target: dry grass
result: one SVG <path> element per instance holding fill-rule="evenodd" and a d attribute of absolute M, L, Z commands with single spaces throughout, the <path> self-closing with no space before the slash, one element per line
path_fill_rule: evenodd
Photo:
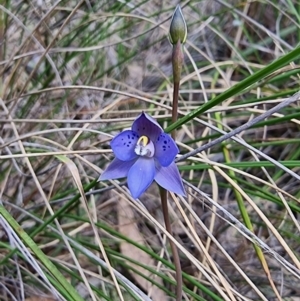
<path fill-rule="evenodd" d="M 156 118 L 164 128 L 170 127 L 172 91 L 171 49 L 167 37 L 169 19 L 176 3 L 172 1 L 0 1 L 0 234 L 0 300 L 51 300 L 128 300 L 174 300 L 174 269 L 167 238 L 172 238 L 179 248 L 184 275 L 184 300 L 298 300 L 300 292 L 297 284 L 300 278 L 299 245 L 299 168 L 300 164 L 299 141 L 299 99 L 290 98 L 299 88 L 299 58 L 290 59 L 286 55 L 296 47 L 299 40 L 299 3 L 295 1 L 184 1 L 183 12 L 188 24 L 188 39 L 185 45 L 185 61 L 180 90 L 180 118 L 200 109 L 202 113 L 178 126 L 177 140 L 182 156 L 241 126 L 283 102 L 286 106 L 235 136 L 183 160 L 178 163 L 188 192 L 187 199 L 170 194 L 169 205 L 174 237 L 165 232 L 157 186 L 153 184 L 139 200 L 132 199 L 123 181 L 96 183 L 96 179 L 113 157 L 109 144 L 111 137 L 129 126 L 142 109 Z M 279 57 L 286 58 L 286 62 L 257 77 L 257 81 L 245 86 L 237 86 L 257 72 L 264 70 Z M 70 283 L 75 290 L 70 292 L 58 273 Z M 237 87 L 230 95 L 226 94 L 233 86 Z"/>

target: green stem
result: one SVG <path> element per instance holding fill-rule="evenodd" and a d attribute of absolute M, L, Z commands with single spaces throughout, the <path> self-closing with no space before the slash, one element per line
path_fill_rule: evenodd
<path fill-rule="evenodd" d="M 176 122 L 178 117 L 178 100 L 180 81 L 181 73 L 183 61 L 183 56 L 181 44 L 180 40 L 179 39 L 175 46 L 173 46 L 172 57 L 173 77 L 173 81 L 174 85 L 173 90 L 173 94 L 172 115 L 172 124 Z M 171 134 L 173 139 L 175 139 L 176 134 L 176 130 L 174 129 Z"/>
<path fill-rule="evenodd" d="M 179 85 L 179 81 L 178 83 L 174 83 L 173 93 L 173 97 L 172 114 L 172 123 L 175 123 L 177 121 L 178 115 L 178 103 Z M 175 141 L 176 135 L 176 129 L 174 129 L 171 134 L 172 137 Z"/>
<path fill-rule="evenodd" d="M 176 289 L 176 301 L 181 301 L 182 299 L 182 272 L 179 254 L 177 248 L 175 244 L 172 240 L 169 240 L 172 252 L 175 269 L 176 275 L 175 279 L 177 284 Z M 162 208 L 165 224 L 166 229 L 169 233 L 169 234 L 173 236 L 168 212 L 167 191 L 163 188 L 160 187 L 161 203 L 162 201 Z"/>

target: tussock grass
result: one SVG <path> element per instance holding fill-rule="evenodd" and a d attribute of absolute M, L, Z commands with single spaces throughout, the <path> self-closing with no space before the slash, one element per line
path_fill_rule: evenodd
<path fill-rule="evenodd" d="M 300 297 L 299 226 L 300 141 L 299 130 L 299 3 L 295 1 L 185 1 L 183 11 L 188 24 L 188 39 L 184 47 L 185 58 L 180 90 L 179 119 L 175 124 L 171 123 L 172 88 L 171 49 L 167 37 L 169 22 L 176 2 L 134 1 L 0 1 L 0 128 L 0 300 L 20 300 L 38 298 L 65 300 L 174 300 L 174 270 L 161 210 L 158 190 L 154 183 L 138 201 L 132 199 L 123 180 L 97 183 L 96 179 L 113 157 L 109 144 L 110 138 L 129 126 L 142 109 L 154 116 L 167 131 L 177 128 L 177 142 L 181 151 L 177 159 L 188 193 L 187 199 L 170 194 L 169 203 L 174 237 L 170 237 L 179 247 L 184 279 L 184 300 L 296 300 Z"/>

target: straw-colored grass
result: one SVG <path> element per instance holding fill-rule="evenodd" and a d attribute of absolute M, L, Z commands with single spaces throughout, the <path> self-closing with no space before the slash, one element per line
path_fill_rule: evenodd
<path fill-rule="evenodd" d="M 175 300 L 175 274 L 168 239 L 172 239 L 179 249 L 183 274 L 183 300 L 300 300 L 299 222 L 300 168 L 299 101 L 300 1 L 226 1 L 220 0 L 186 1 L 180 2 L 188 27 L 188 38 L 184 48 L 184 64 L 180 89 L 179 120 L 173 125 L 171 121 L 172 88 L 171 47 L 167 37 L 169 25 L 176 1 L 26 1 L 2 0 L 0 4 L 0 284 L 0 300 Z M 154 116 L 167 132 L 177 128 L 176 141 L 181 150 L 177 160 L 187 192 L 186 199 L 169 193 L 169 209 L 174 235 L 170 236 L 164 227 L 158 188 L 154 183 L 139 200 L 133 200 L 126 186 L 126 180 L 97 182 L 98 177 L 114 156 L 108 142 L 114 135 L 127 128 L 142 110 Z"/>

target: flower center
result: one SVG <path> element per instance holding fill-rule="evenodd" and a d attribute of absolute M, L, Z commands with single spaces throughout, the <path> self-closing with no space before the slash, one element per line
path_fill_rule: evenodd
<path fill-rule="evenodd" d="M 136 145 L 135 148 L 135 153 L 140 156 L 151 157 L 155 156 L 154 155 L 155 150 L 154 149 L 154 145 L 152 141 L 146 136 L 141 136 L 138 140 Z"/>

